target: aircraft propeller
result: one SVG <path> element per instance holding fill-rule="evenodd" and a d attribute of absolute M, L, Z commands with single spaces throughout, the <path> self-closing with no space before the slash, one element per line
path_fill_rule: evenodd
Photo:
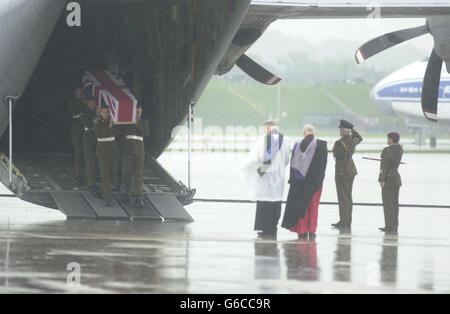
<path fill-rule="evenodd" d="M 259 82 L 263 84 L 270 85 L 274 85 L 278 84 L 282 79 L 278 77 L 264 68 L 249 57 L 244 54 L 237 60 L 236 64 L 241 70 L 254 79 Z"/>
<path fill-rule="evenodd" d="M 423 35 L 430 33 L 430 28 L 427 22 L 426 25 L 397 31 L 385 34 L 370 41 L 361 46 L 357 51 L 355 55 L 356 62 L 359 64 L 364 61 L 373 56 L 396 45 Z M 443 59 L 437 54 L 434 48 L 429 59 L 427 69 L 424 78 L 422 89 L 422 109 L 425 116 L 429 121 L 437 122 L 437 109 L 439 94 L 439 90 Z"/>

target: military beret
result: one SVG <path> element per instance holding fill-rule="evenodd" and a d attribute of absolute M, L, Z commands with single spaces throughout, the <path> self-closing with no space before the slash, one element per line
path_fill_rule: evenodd
<path fill-rule="evenodd" d="M 339 128 L 352 129 L 354 128 L 354 125 L 349 122 L 345 120 L 340 120 L 340 123 Z"/>
<path fill-rule="evenodd" d="M 388 138 L 392 139 L 394 143 L 398 143 L 400 140 L 400 134 L 396 132 L 391 132 L 387 134 Z"/>

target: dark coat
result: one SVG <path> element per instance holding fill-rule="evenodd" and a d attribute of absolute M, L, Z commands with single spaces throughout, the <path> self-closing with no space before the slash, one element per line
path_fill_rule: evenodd
<path fill-rule="evenodd" d="M 398 171 L 399 166 L 401 162 L 403 154 L 403 150 L 401 146 L 397 144 L 386 147 L 383 151 L 381 157 L 380 172 L 378 181 L 386 183 L 386 187 L 398 187 L 402 185 L 401 177 Z"/>
<path fill-rule="evenodd" d="M 295 226 L 296 226 L 300 217 L 305 217 L 309 203 L 314 194 L 322 187 L 326 169 L 328 155 L 327 142 L 318 139 L 316 150 L 306 177 L 300 181 L 293 178 L 294 172 L 291 168 L 291 173 L 289 182 L 290 186 L 285 212 L 282 224 L 282 228 L 290 229 Z"/>

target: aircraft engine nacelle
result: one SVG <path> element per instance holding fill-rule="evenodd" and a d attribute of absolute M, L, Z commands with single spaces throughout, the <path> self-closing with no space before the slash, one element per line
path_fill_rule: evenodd
<path fill-rule="evenodd" d="M 447 17 L 441 17 L 437 18 L 428 18 L 428 26 L 431 33 L 434 39 L 434 47 L 437 54 L 443 59 L 446 64 L 447 71 L 450 71 L 450 19 Z"/>
<path fill-rule="evenodd" d="M 223 75 L 229 72 L 234 66 L 239 58 L 259 39 L 263 32 L 263 30 L 259 27 L 252 27 L 244 26 L 239 29 L 234 38 L 225 56 L 222 60 L 216 71 L 216 75 Z"/>

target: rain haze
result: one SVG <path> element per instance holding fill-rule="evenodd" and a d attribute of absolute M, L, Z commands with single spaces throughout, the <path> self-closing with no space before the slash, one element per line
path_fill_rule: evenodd
<path fill-rule="evenodd" d="M 169 5 L 153 6 L 139 0 L 139 7 L 104 9 L 108 1 L 96 1 L 82 25 L 86 33 L 66 29 L 64 12 L 47 10 L 44 23 L 54 19 L 58 31 L 39 41 L 48 42 L 23 98 L 14 105 L 13 142 L 5 131 L 0 159 L 0 241 L 0 293 L 140 293 L 163 294 L 212 294 L 397 293 L 450 293 L 450 134 L 450 120 L 433 124 L 424 119 L 419 100 L 398 102 L 417 110 L 408 115 L 373 98 L 379 83 L 401 68 L 428 59 L 435 43 L 428 34 L 393 47 L 357 66 L 354 54 L 362 44 L 382 34 L 426 24 L 425 19 L 331 19 L 277 20 L 245 54 L 269 71 L 269 80 L 256 80 L 259 74 L 268 75 L 257 64 L 254 76 L 236 66 L 223 76 L 214 75 L 196 103 L 192 104 L 198 83 L 219 43 L 207 36 L 217 36 L 231 15 L 229 1 L 216 1 L 223 6 L 213 13 L 210 0 L 197 2 L 175 1 L 182 9 Z M 125 91 L 130 117 L 124 122 L 103 110 L 124 104 L 106 96 L 110 88 Z M 202 33 L 207 40 L 197 40 L 190 32 L 196 29 L 197 9 L 209 31 Z M 114 159 L 107 160 L 97 148 L 117 142 Z M 417 96 L 419 86 L 396 87 L 388 92 L 407 91 Z M 102 109 L 103 117 L 87 111 L 86 102 Z M 73 91 L 83 80 L 80 99 L 73 99 Z M 81 121 L 79 137 L 73 136 L 72 126 Z M 77 100 L 83 108 L 73 113 L 71 106 Z M 278 77 L 283 81 L 274 87 L 268 84 Z M 57 2 L 43 0 L 32 2 L 36 5 Z M 104 85 L 91 82 L 107 78 Z M 86 166 L 77 165 L 76 154 Z M 13 150 L 11 165 L 7 149 Z M 96 147 L 87 144 L 89 135 Z M 294 216 L 294 224 L 285 223 Z"/>
<path fill-rule="evenodd" d="M 292 53 L 300 51 L 306 54 L 316 54 L 316 58 L 331 59 L 337 58 L 347 61 L 354 62 L 354 55 L 357 49 L 364 43 L 380 35 L 402 29 L 419 26 L 425 24 L 425 19 L 322 19 L 314 20 L 306 19 L 304 20 L 280 20 L 273 23 L 262 37 L 249 49 L 249 54 L 257 56 L 265 62 L 275 65 L 281 59 Z M 433 46 L 433 40 L 429 34 L 412 40 L 395 47 L 368 61 L 366 66 L 372 66 L 395 70 L 394 66 L 403 66 L 420 59 L 429 57 Z"/>

